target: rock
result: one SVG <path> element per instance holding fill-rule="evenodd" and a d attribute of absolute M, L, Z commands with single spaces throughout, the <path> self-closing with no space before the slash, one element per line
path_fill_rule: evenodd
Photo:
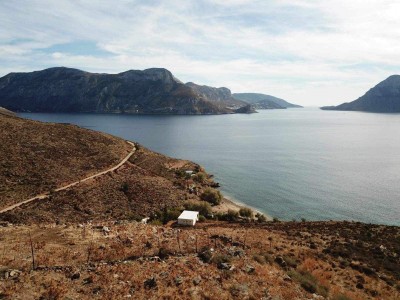
<path fill-rule="evenodd" d="M 223 262 L 218 264 L 218 268 L 224 270 L 233 270 L 234 268 L 234 266 L 228 263 L 225 263 Z"/>
<path fill-rule="evenodd" d="M 193 284 L 197 286 L 198 285 L 199 285 L 201 281 L 201 277 L 199 276 L 195 277 L 193 280 Z"/>
<path fill-rule="evenodd" d="M 88 277 L 83 280 L 83 284 L 89 284 L 93 283 L 93 278 L 94 277 L 90 276 Z"/>
<path fill-rule="evenodd" d="M 283 280 L 287 282 L 292 282 L 292 278 L 289 276 L 285 274 L 283 277 Z"/>
<path fill-rule="evenodd" d="M 174 279 L 176 286 L 177 284 L 177 286 L 182 284 L 183 282 L 183 281 L 182 277 L 178 276 Z"/>
<path fill-rule="evenodd" d="M 4 272 L 4 278 L 7 279 L 14 279 L 18 278 L 21 274 L 22 272 L 18 270 L 13 269 L 9 269 Z"/>
<path fill-rule="evenodd" d="M 243 298 L 247 298 L 245 297 L 248 296 L 248 286 L 244 284 L 234 284 L 236 285 L 232 285 L 229 289 L 230 292 L 233 297 Z"/>
<path fill-rule="evenodd" d="M 283 268 L 287 268 L 287 264 L 285 260 L 280 256 L 278 256 L 275 258 L 275 262 L 280 266 Z"/>
<path fill-rule="evenodd" d="M 255 267 L 254 267 L 251 265 L 246 265 L 245 269 L 246 273 L 251 274 L 255 272 Z"/>
<path fill-rule="evenodd" d="M 107 234 L 111 231 L 109 227 L 105 226 L 103 226 L 102 229 L 103 233 Z"/>
<path fill-rule="evenodd" d="M 144 281 L 144 287 L 147 289 L 152 289 L 157 287 L 157 282 L 155 277 L 154 276 L 150 278 L 149 278 Z"/>

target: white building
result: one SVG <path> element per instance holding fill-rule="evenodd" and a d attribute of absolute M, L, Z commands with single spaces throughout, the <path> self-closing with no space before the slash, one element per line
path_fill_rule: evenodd
<path fill-rule="evenodd" d="M 190 211 L 184 210 L 178 218 L 178 223 L 179 225 L 194 226 L 198 220 L 199 218 L 199 212 L 195 211 Z"/>

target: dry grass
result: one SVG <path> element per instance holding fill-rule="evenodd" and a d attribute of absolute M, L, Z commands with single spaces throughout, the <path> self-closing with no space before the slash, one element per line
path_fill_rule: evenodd
<path fill-rule="evenodd" d="M 322 242 L 315 242 L 317 249 L 307 246 L 300 237 L 295 238 L 272 223 L 262 228 L 253 225 L 246 228 L 241 224 L 204 223 L 195 228 L 175 228 L 145 225 L 134 222 L 119 224 L 104 222 L 79 226 L 75 225 L 65 226 L 50 225 L 5 227 L 0 230 L 1 247 L 0 252 L 0 264 L 2 269 L 16 269 L 23 273 L 16 279 L 0 279 L 0 293 L 7 299 L 36 299 L 40 297 L 61 297 L 85 299 L 113 299 L 131 296 L 135 299 L 251 299 L 310 299 L 310 291 L 332 299 L 373 299 L 372 290 L 382 299 L 396 299 L 400 293 L 380 278 L 364 276 L 363 289 L 355 288 L 361 273 L 349 266 L 344 268 L 331 267 L 339 264 L 337 259 L 329 255 L 321 255 Z M 298 262 L 297 267 L 290 263 L 284 268 L 269 258 L 278 256 Z M 35 271 L 31 272 L 32 260 L 29 243 L 29 231 L 33 240 L 36 260 Z M 211 249 L 210 263 L 204 263 L 198 254 L 205 249 Z M 230 270 L 222 268 L 221 261 L 233 266 Z M 110 232 L 106 233 L 102 230 L 103 226 L 110 227 Z M 314 285 L 315 291 L 306 289 L 309 284 Z M 267 237 L 273 237 L 272 247 Z M 265 259 L 253 259 L 259 255 Z M 382 272 L 386 277 L 392 274 Z"/>

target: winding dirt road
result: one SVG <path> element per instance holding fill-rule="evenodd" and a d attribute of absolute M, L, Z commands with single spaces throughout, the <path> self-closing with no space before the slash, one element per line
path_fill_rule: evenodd
<path fill-rule="evenodd" d="M 134 143 L 127 141 L 133 148 L 132 150 L 120 163 L 113 167 L 104 171 L 95 174 L 80 180 L 74 182 L 64 186 L 58 188 L 53 191 L 58 192 L 64 190 L 65 190 L 78 184 L 97 177 L 114 171 L 120 167 L 135 153 L 136 149 Z M 15 204 L 7 207 L 1 210 L 0 209 L 0 214 L 1 214 L 14 209 L 21 206 L 22 205 L 29 203 L 36 200 L 40 200 L 48 198 L 50 196 L 50 192 L 46 192 L 48 193 L 43 193 L 35 196 L 31 198 Z"/>

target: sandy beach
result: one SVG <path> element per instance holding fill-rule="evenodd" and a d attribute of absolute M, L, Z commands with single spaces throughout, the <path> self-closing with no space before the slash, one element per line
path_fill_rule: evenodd
<path fill-rule="evenodd" d="M 247 207 L 253 210 L 255 214 L 256 213 L 261 213 L 253 208 L 240 203 L 240 204 L 226 197 L 224 197 L 219 205 L 213 207 L 213 212 L 216 213 L 223 213 L 228 211 L 229 210 L 239 211 L 242 208 Z M 267 219 L 268 220 L 272 220 L 272 217 L 266 214 L 264 214 Z"/>

